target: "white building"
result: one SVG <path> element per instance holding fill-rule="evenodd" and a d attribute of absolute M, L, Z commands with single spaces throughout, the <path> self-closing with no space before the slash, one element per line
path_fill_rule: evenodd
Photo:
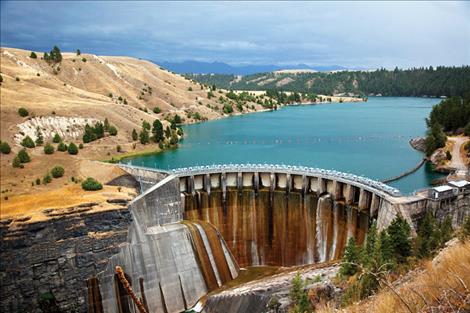
<path fill-rule="evenodd" d="M 429 189 L 429 195 L 428 193 L 429 198 L 437 200 L 449 198 L 453 197 L 457 195 L 459 191 L 459 189 L 448 185 L 444 185 L 435 187 Z"/>

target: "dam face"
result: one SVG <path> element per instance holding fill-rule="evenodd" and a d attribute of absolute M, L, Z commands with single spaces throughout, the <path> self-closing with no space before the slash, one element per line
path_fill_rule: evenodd
<path fill-rule="evenodd" d="M 128 241 L 110 260 L 105 271 L 88 281 L 90 312 L 136 312 L 136 307 L 143 307 L 148 312 L 179 312 L 193 307 L 200 298 L 238 276 L 239 267 L 254 265 L 290 266 L 323 262 L 341 258 L 348 237 L 355 237 L 358 243 L 363 243 L 371 219 L 377 219 L 379 227 L 385 227 L 398 213 L 388 199 L 399 193 L 395 189 L 368 179 L 338 172 L 303 168 L 261 165 L 232 165 L 226 166 L 187 168 L 164 173 L 156 171 L 124 167 L 138 179 L 145 190 L 129 206 L 133 220 L 128 233 Z M 124 276 L 118 276 L 118 267 L 123 270 Z"/>

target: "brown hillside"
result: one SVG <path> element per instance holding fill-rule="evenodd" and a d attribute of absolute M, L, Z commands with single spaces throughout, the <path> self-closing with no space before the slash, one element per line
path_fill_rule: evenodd
<path fill-rule="evenodd" d="M 89 164 L 88 160 L 103 160 L 117 154 L 116 147 L 120 145 L 123 153 L 132 153 L 158 150 L 155 144 L 143 145 L 132 141 L 131 135 L 133 128 L 139 133 L 143 120 L 151 123 L 158 118 L 166 125 L 170 124 L 164 119 L 169 119 L 178 113 L 183 119 L 183 123 L 190 123 L 196 121 L 187 114 L 198 112 L 203 118 L 212 119 L 223 117 L 222 104 L 218 100 L 220 96 L 225 97 L 221 91 L 216 91 L 211 99 L 207 98 L 209 89 L 161 68 L 150 62 L 128 57 L 108 57 L 89 54 L 62 53 L 63 59 L 59 64 L 49 64 L 41 58 L 43 53 L 36 52 L 38 59 L 29 58 L 31 51 L 9 48 L 0 48 L 0 70 L 3 80 L 0 87 L 1 140 L 9 143 L 12 149 L 10 155 L 1 154 L 1 180 L 2 202 L 5 197 L 20 193 L 28 193 L 60 187 L 73 176 L 84 178 L 84 164 Z M 28 150 L 33 162 L 25 164 L 23 169 L 12 168 L 12 161 L 16 153 L 22 148 L 14 138 L 22 135 L 18 126 L 34 117 L 75 117 L 103 120 L 107 117 L 111 124 L 118 128 L 118 136 L 109 136 L 87 144 L 75 157 L 63 152 L 56 152 L 52 155 L 45 155 L 41 146 Z M 48 185 L 32 186 L 32 182 L 37 178 L 41 178 L 56 164 L 64 165 L 66 172 L 66 176 Z M 243 113 L 259 110 L 262 106 L 250 103 L 244 109 Z M 18 110 L 22 106 L 30 112 L 28 117 L 19 117 Z M 81 141 L 81 135 L 74 138 L 66 138 L 66 143 L 73 141 L 78 145 Z M 152 112 L 155 107 L 161 108 L 161 113 L 157 114 Z M 52 138 L 45 138 L 47 143 Z"/>

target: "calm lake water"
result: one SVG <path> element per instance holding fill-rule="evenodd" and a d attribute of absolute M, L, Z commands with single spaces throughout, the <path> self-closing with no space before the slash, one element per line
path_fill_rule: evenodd
<path fill-rule="evenodd" d="M 251 114 L 184 126 L 185 136 L 178 149 L 153 155 L 123 160 L 124 163 L 165 169 L 198 165 L 233 163 L 267 163 L 311 166 L 348 172 L 381 180 L 398 175 L 416 166 L 424 155 L 408 145 L 411 138 L 424 135 L 425 131 L 424 117 L 427 117 L 433 105 L 438 103 L 439 99 L 395 97 L 371 97 L 368 102 L 352 103 L 339 103 L 285 107 L 277 111 Z M 428 186 L 433 179 L 440 177 L 427 165 L 411 175 L 390 184 L 406 194 Z"/>

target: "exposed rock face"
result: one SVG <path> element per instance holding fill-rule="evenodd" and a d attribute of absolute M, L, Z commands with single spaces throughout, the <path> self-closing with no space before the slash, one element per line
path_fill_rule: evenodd
<path fill-rule="evenodd" d="M 276 313 L 287 313 L 292 304 L 288 294 L 292 286 L 292 280 L 298 272 L 302 279 L 307 281 L 306 289 L 308 293 L 310 302 L 314 306 L 322 300 L 329 300 L 336 297 L 340 290 L 334 287 L 331 282 L 338 272 L 339 266 L 313 266 L 300 269 L 294 269 L 287 272 L 247 283 L 241 286 L 232 288 L 210 296 L 207 300 L 203 313 L 240 313 L 244 312 L 257 313 L 265 312 Z"/>
<path fill-rule="evenodd" d="M 425 137 L 418 137 L 411 139 L 409 142 L 412 147 L 417 150 L 423 152 L 425 152 L 426 147 L 425 146 Z"/>
<path fill-rule="evenodd" d="M 74 210 L 75 214 L 67 214 L 42 222 L 30 223 L 24 219 L 20 220 L 2 220 L 0 224 L 0 232 L 2 239 L 0 249 L 0 269 L 1 285 L 0 312 L 40 312 L 37 299 L 46 293 L 51 292 L 57 300 L 58 307 L 64 312 L 87 312 L 87 297 L 86 280 L 104 270 L 110 257 L 119 251 L 119 246 L 126 241 L 128 227 L 131 221 L 130 213 L 127 208 L 113 210 L 95 213 L 84 213 L 80 210 Z"/>
<path fill-rule="evenodd" d="M 93 118 L 71 117 L 45 116 L 32 118 L 22 123 L 17 125 L 19 132 L 15 136 L 15 141 L 19 144 L 25 136 L 29 136 L 35 141 L 37 137 L 37 129 L 39 128 L 45 140 L 50 139 L 57 133 L 64 139 L 77 139 L 83 135 L 84 128 L 87 123 L 91 125 L 99 120 Z"/>

